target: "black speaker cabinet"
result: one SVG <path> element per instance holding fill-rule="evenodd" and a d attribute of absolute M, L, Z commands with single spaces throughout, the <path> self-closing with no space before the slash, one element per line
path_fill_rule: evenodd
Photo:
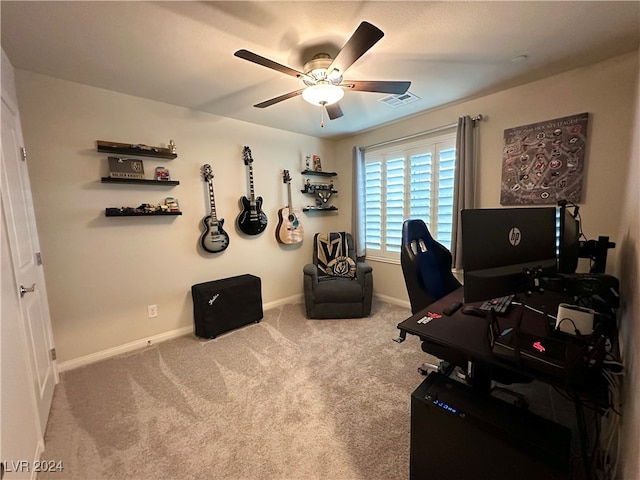
<path fill-rule="evenodd" d="M 248 324 L 260 321 L 263 317 L 261 290 L 261 278 L 252 275 L 246 274 L 238 276 L 193 285 L 191 289 L 194 307 L 194 313 L 195 335 L 204 338 L 214 338 L 221 334 Z"/>
<path fill-rule="evenodd" d="M 470 387 L 455 380 L 434 372 L 412 393 L 411 404 L 410 479 L 415 480 L 463 480 L 467 479 L 480 480 L 552 480 L 569 478 L 571 433 L 569 429 L 508 403 L 485 394 L 477 393 Z"/>

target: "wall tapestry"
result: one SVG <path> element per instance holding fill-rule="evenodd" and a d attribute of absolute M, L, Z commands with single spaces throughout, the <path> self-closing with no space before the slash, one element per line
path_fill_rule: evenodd
<path fill-rule="evenodd" d="M 581 199 L 586 144 L 588 113 L 575 115 L 504 130 L 504 141 L 502 165 L 501 198 L 501 205 L 555 204 L 558 200 L 563 199 L 577 204 Z"/>

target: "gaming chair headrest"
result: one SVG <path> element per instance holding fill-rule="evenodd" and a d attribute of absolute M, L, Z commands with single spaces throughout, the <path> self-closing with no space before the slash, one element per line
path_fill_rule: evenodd
<path fill-rule="evenodd" d="M 408 243 L 412 241 L 420 239 L 431 242 L 433 239 L 426 225 L 423 220 L 419 219 L 409 219 L 404 221 L 403 226 L 403 240 Z"/>
<path fill-rule="evenodd" d="M 420 219 L 410 219 L 403 222 L 403 233 L 402 237 L 403 245 L 403 250 L 412 257 L 415 257 L 419 252 L 434 248 L 442 248 L 438 242 L 432 237 L 424 221 Z"/>

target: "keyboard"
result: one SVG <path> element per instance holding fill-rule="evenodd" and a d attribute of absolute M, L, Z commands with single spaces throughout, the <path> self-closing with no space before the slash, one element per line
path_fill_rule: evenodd
<path fill-rule="evenodd" d="M 481 310 L 488 311 L 492 309 L 498 314 L 504 314 L 511 303 L 515 295 L 506 295 L 508 296 L 499 297 L 484 301 L 480 308 Z"/>

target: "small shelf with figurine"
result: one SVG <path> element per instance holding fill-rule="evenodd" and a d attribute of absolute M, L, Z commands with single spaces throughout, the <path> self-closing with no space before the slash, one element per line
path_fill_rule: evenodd
<path fill-rule="evenodd" d="M 315 202 L 315 206 L 311 205 L 303 208 L 303 212 L 316 211 L 334 211 L 338 208 L 329 204 L 331 196 L 338 193 L 334 186 L 333 179 L 327 183 L 311 183 L 310 179 L 306 179 L 304 183 L 304 187 L 300 192 L 316 196 Z M 319 155 L 307 155 L 305 158 L 305 169 L 300 173 L 304 175 L 326 177 L 334 177 L 338 174 L 335 172 L 328 172 L 322 171 L 321 161 Z"/>
<path fill-rule="evenodd" d="M 319 210 L 337 210 L 337 208 L 329 204 L 330 198 L 338 191 L 334 189 L 333 182 L 326 184 L 312 184 L 307 180 L 305 188 L 300 192 L 313 195 L 316 197 L 315 206 L 308 206 L 303 209 L 303 211 Z"/>
<path fill-rule="evenodd" d="M 109 177 L 102 177 L 101 182 L 106 183 L 148 184 L 171 186 L 179 185 L 179 182 L 171 179 L 169 170 L 163 166 L 156 166 L 154 173 L 154 179 L 146 179 L 145 177 L 143 161 L 135 159 L 130 159 L 115 157 L 108 157 L 109 165 Z"/>
<path fill-rule="evenodd" d="M 146 203 L 144 203 L 137 207 L 107 207 L 105 210 L 105 217 L 140 216 L 169 216 L 182 215 L 178 201 L 173 197 L 166 197 L 163 203 L 155 205 Z"/>
<path fill-rule="evenodd" d="M 175 151 L 175 144 L 171 139 L 168 148 L 149 146 L 142 144 L 131 144 L 98 140 L 96 143 L 98 152 L 129 155 L 152 157 L 158 158 L 171 159 L 177 158 L 177 155 Z"/>
<path fill-rule="evenodd" d="M 333 183 L 327 184 L 314 184 L 307 182 L 304 186 L 305 188 L 301 190 L 302 193 L 313 194 L 321 193 L 322 195 L 329 195 L 337 193 L 339 192 L 334 188 Z"/>
<path fill-rule="evenodd" d="M 175 186 L 180 184 L 180 182 L 176 180 L 157 180 L 151 179 L 129 178 L 105 177 L 101 178 L 102 183 L 115 183 L 138 184 L 152 185 L 171 186 Z"/>
<path fill-rule="evenodd" d="M 313 171 L 315 170 L 305 170 L 300 173 L 303 175 L 311 175 L 328 177 L 332 177 L 337 175 L 337 173 L 335 172 Z"/>
<path fill-rule="evenodd" d="M 332 205 L 328 205 L 330 206 L 311 206 L 303 207 L 303 211 L 305 212 L 312 211 L 336 211 L 339 209 L 338 208 Z"/>
<path fill-rule="evenodd" d="M 338 175 L 334 172 L 328 172 L 322 171 L 322 166 L 320 157 L 317 155 L 307 155 L 305 158 L 305 169 L 300 173 L 303 175 L 311 175 L 329 177 Z"/>
<path fill-rule="evenodd" d="M 111 208 L 109 207 L 105 209 L 105 217 L 114 217 L 137 216 L 175 216 L 182 215 L 182 212 L 161 211 L 157 211 L 151 212 L 141 211 L 135 208 L 129 207 Z"/>

